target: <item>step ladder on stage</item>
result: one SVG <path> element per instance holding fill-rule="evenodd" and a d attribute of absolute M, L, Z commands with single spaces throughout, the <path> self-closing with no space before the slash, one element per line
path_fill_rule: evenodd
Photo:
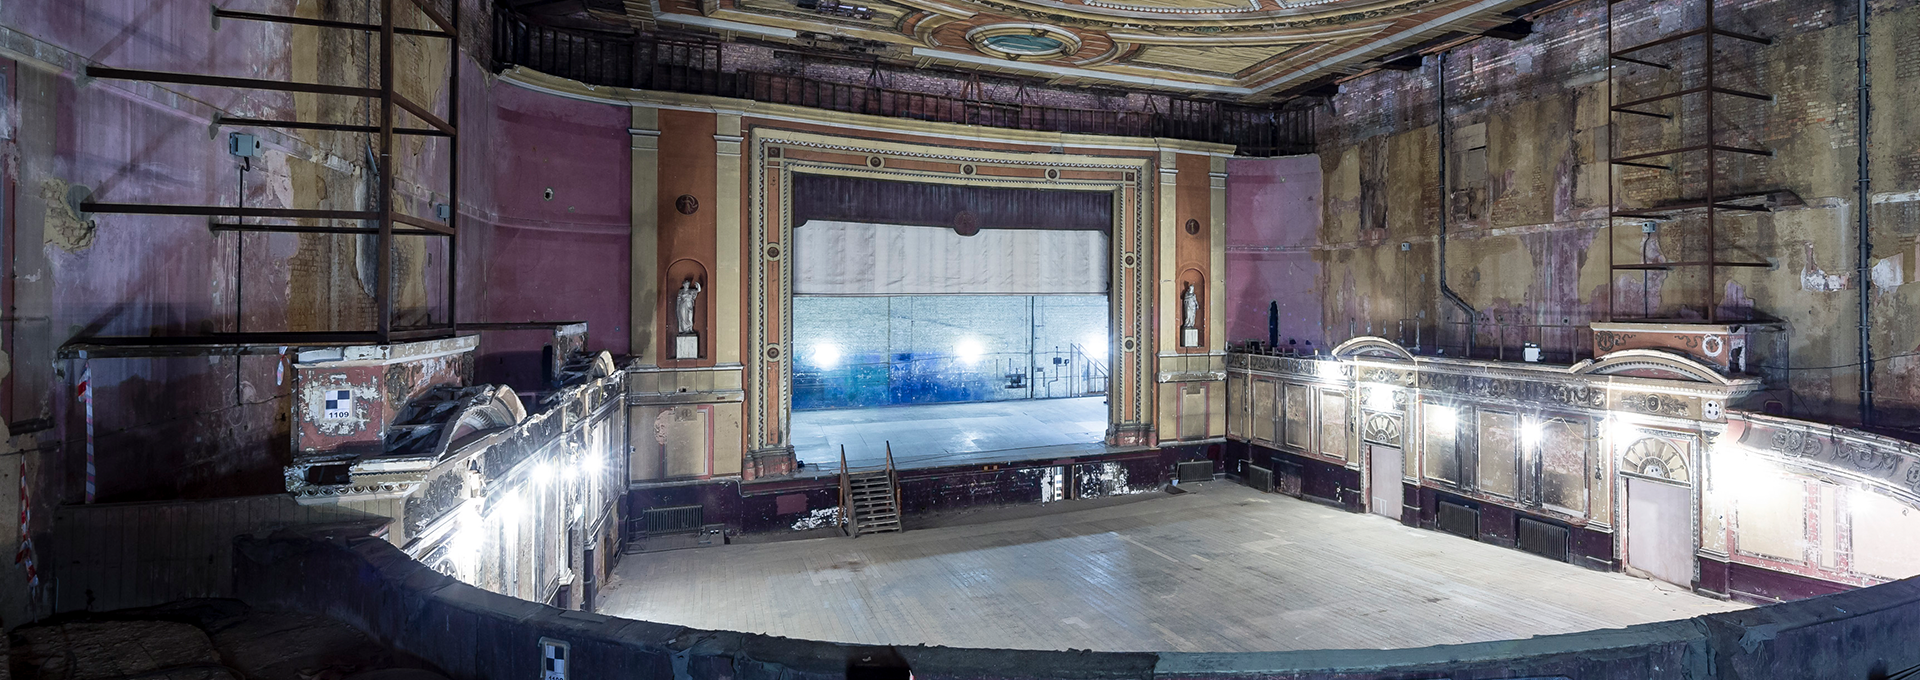
<path fill-rule="evenodd" d="M 850 536 L 857 537 L 865 534 L 901 531 L 897 496 L 898 480 L 888 442 L 886 453 L 886 466 L 880 469 L 852 471 L 847 467 L 844 446 L 841 447 L 841 516 Z"/>

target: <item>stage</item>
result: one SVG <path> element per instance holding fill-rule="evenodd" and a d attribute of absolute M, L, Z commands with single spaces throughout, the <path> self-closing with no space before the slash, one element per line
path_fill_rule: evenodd
<path fill-rule="evenodd" d="M 1251 489 L 1227 480 L 1188 485 L 1180 496 L 1158 493 L 1038 506 L 1000 509 L 902 533 L 735 545 L 649 554 L 622 560 L 604 592 L 600 613 L 673 625 L 869 645 L 932 645 L 985 648 L 1224 652 L 1406 647 L 1513 639 L 1684 618 L 1746 607 L 1623 574 L 1594 571 L 1514 550 Z"/>
<path fill-rule="evenodd" d="M 792 440 L 797 458 L 804 464 L 801 475 L 839 472 L 841 445 L 845 446 L 848 465 L 853 468 L 884 466 L 886 446 L 890 441 L 896 466 L 903 469 L 1065 457 L 1107 451 L 1104 441 L 1109 414 L 1104 396 L 1087 397 L 804 411 L 792 413 Z"/>

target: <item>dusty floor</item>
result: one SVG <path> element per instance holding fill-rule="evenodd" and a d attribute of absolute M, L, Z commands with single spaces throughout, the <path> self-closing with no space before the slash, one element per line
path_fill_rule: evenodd
<path fill-rule="evenodd" d="M 795 454 L 809 470 L 838 471 L 840 448 L 844 444 L 849 467 L 857 468 L 883 465 L 886 445 L 891 444 L 896 465 L 905 468 L 931 467 L 998 460 L 995 454 L 1011 452 L 1010 460 L 1072 454 L 1064 452 L 1035 455 L 1032 450 L 1070 448 L 1100 451 L 1109 420 L 1104 396 L 1071 398 L 885 407 L 860 409 L 797 411 L 791 417 Z"/>
<path fill-rule="evenodd" d="M 1431 531 L 1408 528 L 1384 517 L 1349 512 L 1214 481 L 1183 495 L 999 521 L 866 536 L 717 547 L 626 557 L 604 593 L 602 613 L 661 622 L 853 643 L 1124 651 L 1270 651 L 1336 648 L 1394 648 L 1518 638 L 1674 619 L 1743 607 L 1620 574 L 1597 572 Z"/>

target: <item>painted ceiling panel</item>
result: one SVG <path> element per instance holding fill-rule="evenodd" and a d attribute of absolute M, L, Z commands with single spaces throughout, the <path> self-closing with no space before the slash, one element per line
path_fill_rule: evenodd
<path fill-rule="evenodd" d="M 1279 46 L 1228 46 L 1192 47 L 1147 46 L 1127 63 L 1147 64 L 1186 70 L 1195 70 L 1225 75 L 1232 75 L 1253 67 L 1270 58 L 1300 49 L 1298 45 Z"/>
<path fill-rule="evenodd" d="M 660 22 L 729 36 L 754 35 L 811 47 L 832 39 L 855 39 L 896 46 L 867 52 L 882 59 L 931 61 L 972 70 L 1046 76 L 1057 82 L 1112 85 L 1257 100 L 1331 76 L 1357 72 L 1376 60 L 1451 31 L 1476 32 L 1514 20 L 1508 12 L 1527 0 L 626 0 L 629 21 L 642 28 Z"/>

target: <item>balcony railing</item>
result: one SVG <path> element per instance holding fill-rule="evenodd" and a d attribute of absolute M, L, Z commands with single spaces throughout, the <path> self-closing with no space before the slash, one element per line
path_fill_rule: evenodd
<path fill-rule="evenodd" d="M 1211 101 L 1170 98 L 1166 111 L 1107 110 L 992 101 L 978 98 L 916 92 L 871 85 L 830 82 L 800 76 L 724 68 L 721 43 L 659 37 L 593 33 L 534 24 L 502 8 L 495 11 L 494 55 L 496 71 L 515 65 L 592 85 L 727 97 L 850 113 L 1034 131 L 1167 138 L 1234 145 L 1239 155 L 1262 157 L 1311 153 L 1313 137 L 1312 109 L 1282 111 Z"/>

